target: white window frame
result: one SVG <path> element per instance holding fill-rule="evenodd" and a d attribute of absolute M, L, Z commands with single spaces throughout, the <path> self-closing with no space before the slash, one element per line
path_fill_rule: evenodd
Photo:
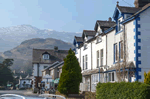
<path fill-rule="evenodd" d="M 115 73 L 113 72 L 108 73 L 108 76 L 109 76 L 108 79 L 109 82 L 115 82 Z M 114 75 L 112 76 L 112 75 Z M 114 76 L 114 77 L 113 77 Z"/>
<path fill-rule="evenodd" d="M 87 44 L 84 44 L 84 50 L 88 49 L 87 48 Z"/>
<path fill-rule="evenodd" d="M 115 49 L 114 53 L 115 51 L 114 56 L 115 54 L 115 62 L 117 62 L 118 58 L 118 47 L 117 43 L 114 44 L 115 46 L 114 50 Z"/>
<path fill-rule="evenodd" d="M 101 37 L 97 37 L 96 42 L 96 43 L 100 43 L 102 40 L 102 38 Z"/>
<path fill-rule="evenodd" d="M 46 59 L 44 60 L 49 59 L 49 54 L 43 54 L 43 59 Z"/>
<path fill-rule="evenodd" d="M 88 55 L 85 55 L 85 69 L 88 69 Z"/>
<path fill-rule="evenodd" d="M 104 53 L 102 48 L 100 51 L 101 56 L 100 63 L 101 61 L 101 66 L 103 66 L 103 61 Z"/>
<path fill-rule="evenodd" d="M 96 57 L 97 61 L 97 68 L 99 68 L 100 62 L 99 61 L 100 59 L 99 50 L 96 51 L 96 55 L 97 59 Z"/>
<path fill-rule="evenodd" d="M 85 66 L 84 68 L 84 66 L 85 62 L 84 64 L 85 59 L 84 61 L 84 56 L 82 58 L 83 62 L 82 66 L 83 65 L 82 67 L 84 71 Z"/>
<path fill-rule="evenodd" d="M 119 52 L 119 56 L 120 60 L 123 60 L 123 41 L 120 41 L 119 44 L 120 44 L 120 48 L 118 49 L 120 49 Z"/>

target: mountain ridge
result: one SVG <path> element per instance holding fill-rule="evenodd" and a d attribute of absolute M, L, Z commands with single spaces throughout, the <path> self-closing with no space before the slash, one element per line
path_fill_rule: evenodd
<path fill-rule="evenodd" d="M 74 48 L 73 44 L 65 42 L 64 41 L 52 38 L 42 39 L 44 38 L 35 38 L 27 40 L 26 40 L 22 42 L 21 43 L 19 46 L 17 46 L 10 50 L 3 52 L 0 56 L 2 56 L 2 58 L 10 58 L 14 59 L 14 63 L 11 67 L 12 70 L 22 70 L 26 69 L 25 67 L 31 66 L 32 68 L 32 50 L 35 49 L 54 49 L 54 46 L 58 46 L 58 50 L 69 50 L 70 48 Z M 26 64 L 27 63 L 29 64 Z"/>
<path fill-rule="evenodd" d="M 50 29 L 40 29 L 35 27 L 31 25 L 22 24 L 24 25 L 20 25 L 9 27 L 4 27 L 0 28 L 0 46 L 4 46 L 2 47 L 4 48 L 0 49 L 0 52 L 2 52 L 12 49 L 17 46 L 21 44 L 21 42 L 34 38 L 45 38 L 43 39 L 50 38 L 59 39 L 66 42 L 72 43 L 75 35 L 77 36 L 81 36 L 81 33 L 75 32 L 63 32 L 57 31 Z"/>

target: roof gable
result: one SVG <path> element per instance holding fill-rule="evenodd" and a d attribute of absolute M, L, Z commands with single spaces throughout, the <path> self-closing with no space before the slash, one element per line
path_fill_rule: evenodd
<path fill-rule="evenodd" d="M 115 20 L 119 18 L 117 17 L 121 17 L 121 12 L 118 8 L 118 6 L 116 6 L 113 16 L 114 21 Z"/>
<path fill-rule="evenodd" d="M 32 62 L 33 63 L 47 64 L 51 64 L 57 61 L 63 61 L 63 59 L 67 56 L 68 52 L 68 50 L 60 50 L 56 51 L 52 49 L 33 49 Z M 42 54 L 45 52 L 47 52 L 51 55 L 50 60 L 51 61 L 46 61 L 44 60 L 43 62 L 42 58 Z"/>

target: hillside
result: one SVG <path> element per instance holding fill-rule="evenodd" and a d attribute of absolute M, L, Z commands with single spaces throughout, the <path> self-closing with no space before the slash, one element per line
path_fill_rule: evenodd
<path fill-rule="evenodd" d="M 31 65 L 32 59 L 32 50 L 33 48 L 42 49 L 52 49 L 55 47 L 53 46 L 58 46 L 58 49 L 68 50 L 69 48 L 73 48 L 73 45 L 69 43 L 67 43 L 63 41 L 51 38 L 44 39 L 40 38 L 33 38 L 35 39 L 31 39 L 23 41 L 20 45 L 16 47 L 11 50 L 6 51 L 0 55 L 4 58 L 12 58 L 14 59 L 14 63 L 12 67 L 12 69 L 18 70 L 22 70 L 26 69 L 30 64 L 30 68 L 32 67 L 32 63 Z"/>
<path fill-rule="evenodd" d="M 26 40 L 27 40 L 35 38 L 53 38 L 58 39 L 63 41 L 72 43 L 73 41 L 73 39 L 75 35 L 77 36 L 81 36 L 81 33 L 71 32 L 61 32 L 49 29 L 39 29 L 30 25 L 20 25 L 16 26 L 6 27 L 0 28 L 0 46 L 4 47 L 0 49 L 0 52 L 3 52 L 14 48 L 15 47 L 20 45 L 20 43 Z"/>

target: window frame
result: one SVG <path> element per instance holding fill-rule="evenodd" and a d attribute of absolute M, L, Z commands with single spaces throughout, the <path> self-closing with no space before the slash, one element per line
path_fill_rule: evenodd
<path fill-rule="evenodd" d="M 99 60 L 100 60 L 99 50 L 96 51 L 97 63 L 97 68 L 98 68 L 100 64 Z"/>
<path fill-rule="evenodd" d="M 88 69 L 88 55 L 85 55 L 85 69 Z"/>
<path fill-rule="evenodd" d="M 103 66 L 103 58 L 104 56 L 103 49 L 100 50 L 101 58 L 100 56 L 101 66 Z"/>
<path fill-rule="evenodd" d="M 48 60 L 50 56 L 49 54 L 43 54 L 43 58 L 44 60 Z"/>
<path fill-rule="evenodd" d="M 121 29 L 120 20 L 118 20 L 118 25 L 117 29 L 118 27 L 118 32 L 122 30 Z"/>
<path fill-rule="evenodd" d="M 123 48 L 124 48 L 123 45 L 123 41 L 120 41 L 119 44 L 119 57 L 121 61 L 123 58 L 123 51 L 124 53 Z"/>
<path fill-rule="evenodd" d="M 114 45 L 114 63 L 118 61 L 118 47 L 116 42 Z"/>
<path fill-rule="evenodd" d="M 84 70 L 84 56 L 82 57 L 83 59 L 82 58 L 83 62 L 83 67 L 82 65 L 83 68 L 82 69 Z"/>

